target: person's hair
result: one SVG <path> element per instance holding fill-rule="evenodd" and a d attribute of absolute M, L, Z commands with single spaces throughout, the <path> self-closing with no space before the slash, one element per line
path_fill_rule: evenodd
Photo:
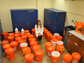
<path fill-rule="evenodd" d="M 38 27 L 38 22 L 40 22 L 40 29 L 42 27 L 41 22 L 40 20 L 37 20 L 37 29 Z"/>

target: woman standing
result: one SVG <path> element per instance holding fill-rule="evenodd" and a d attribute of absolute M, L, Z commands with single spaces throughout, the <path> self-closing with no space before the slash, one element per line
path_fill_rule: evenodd
<path fill-rule="evenodd" d="M 38 20 L 36 26 L 35 24 L 35 29 L 36 37 L 38 37 L 38 44 L 41 44 L 41 41 L 43 33 L 43 25 L 42 27 L 41 22 L 42 21 Z"/>

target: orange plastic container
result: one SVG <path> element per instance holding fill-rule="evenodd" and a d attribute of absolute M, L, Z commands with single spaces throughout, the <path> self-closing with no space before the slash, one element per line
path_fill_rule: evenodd
<path fill-rule="evenodd" d="M 14 34 L 20 34 L 20 31 L 17 31 L 19 32 Z"/>
<path fill-rule="evenodd" d="M 56 39 L 55 35 L 51 35 L 50 38 L 50 42 L 52 39 Z"/>
<path fill-rule="evenodd" d="M 34 35 L 30 34 L 29 36 L 28 34 L 28 38 L 34 38 Z"/>
<path fill-rule="evenodd" d="M 22 49 L 22 53 L 25 55 L 31 52 L 31 48 L 30 47 L 26 47 Z"/>
<path fill-rule="evenodd" d="M 44 32 L 45 37 L 46 39 L 46 32 L 48 32 L 48 30 L 47 28 Z"/>
<path fill-rule="evenodd" d="M 12 47 L 11 46 L 10 44 L 9 44 L 5 44 L 4 46 L 3 44 L 3 49 L 5 50 Z"/>
<path fill-rule="evenodd" d="M 55 51 L 55 47 L 54 46 L 50 46 L 48 47 L 47 48 L 47 53 L 48 57 L 51 57 L 51 52 Z"/>
<path fill-rule="evenodd" d="M 62 63 L 71 63 L 72 59 L 72 56 L 69 54 L 67 53 L 63 55 L 63 58 Z"/>
<path fill-rule="evenodd" d="M 63 46 L 63 41 L 57 41 L 57 46 Z"/>
<path fill-rule="evenodd" d="M 54 63 L 58 63 L 60 55 L 61 54 L 57 51 L 53 51 L 51 54 L 51 62 Z"/>
<path fill-rule="evenodd" d="M 23 39 L 20 37 L 16 37 L 15 40 L 16 41 L 21 40 L 19 39 Z"/>
<path fill-rule="evenodd" d="M 9 41 L 7 40 L 3 40 L 1 43 L 2 46 L 6 44 L 9 44 Z"/>
<path fill-rule="evenodd" d="M 37 62 L 41 62 L 43 58 L 43 50 L 36 50 L 35 53 L 35 59 Z"/>
<path fill-rule="evenodd" d="M 14 41 L 14 36 L 8 36 L 8 39 L 10 43 L 13 41 Z"/>
<path fill-rule="evenodd" d="M 37 40 L 34 38 L 29 38 L 29 45 L 30 43 L 30 42 L 35 41 Z"/>
<path fill-rule="evenodd" d="M 37 41 L 32 41 L 30 42 L 31 50 L 33 46 L 36 45 L 37 45 Z"/>
<path fill-rule="evenodd" d="M 26 43 L 21 43 L 20 46 L 22 52 L 22 49 L 28 47 L 28 44 Z"/>
<path fill-rule="evenodd" d="M 29 33 L 29 30 L 24 30 L 24 33 Z"/>
<path fill-rule="evenodd" d="M 8 39 L 7 36 L 8 36 L 8 32 L 4 32 L 2 33 L 4 40 Z"/>
<path fill-rule="evenodd" d="M 45 33 L 46 27 L 45 29 L 44 27 L 43 32 L 44 37 L 45 37 Z"/>
<path fill-rule="evenodd" d="M 26 43 L 27 41 L 27 35 L 22 35 L 21 38 L 25 40 Z"/>
<path fill-rule="evenodd" d="M 9 44 L 11 44 L 11 47 L 13 47 L 15 52 L 19 51 L 18 50 L 18 42 L 17 41 L 13 41 Z"/>
<path fill-rule="evenodd" d="M 32 34 L 30 33 L 26 33 L 24 34 L 28 36 L 27 37 Z"/>
<path fill-rule="evenodd" d="M 50 33 L 48 34 L 47 35 L 47 41 L 50 41 L 50 36 L 52 36 L 52 34 Z"/>
<path fill-rule="evenodd" d="M 16 37 L 20 37 L 20 34 L 16 34 L 18 33 L 14 34 L 15 39 Z"/>
<path fill-rule="evenodd" d="M 7 35 L 11 36 L 14 36 L 14 33 L 10 33 Z"/>
<path fill-rule="evenodd" d="M 21 43 L 25 43 L 25 40 L 23 39 L 19 39 L 18 42 L 20 46 Z"/>
<path fill-rule="evenodd" d="M 84 35 L 84 22 L 83 24 L 82 35 Z"/>
<path fill-rule="evenodd" d="M 75 52 L 73 52 L 72 55 L 72 63 L 79 63 L 79 61 L 81 57 L 81 55 L 79 53 Z"/>
<path fill-rule="evenodd" d="M 83 24 L 82 22 L 76 22 L 75 32 L 80 33 L 81 33 L 81 30 L 78 30 L 82 28 Z"/>
<path fill-rule="evenodd" d="M 40 50 L 40 46 L 38 45 L 34 45 L 33 48 L 32 47 L 34 54 L 36 50 Z"/>
<path fill-rule="evenodd" d="M 35 28 L 32 29 L 32 34 L 35 35 L 34 32 L 35 34 Z"/>
<path fill-rule="evenodd" d="M 47 34 L 50 34 L 50 31 L 46 31 L 48 32 L 45 32 L 45 36 L 46 34 L 45 38 L 47 39 Z"/>
<path fill-rule="evenodd" d="M 57 36 L 61 35 L 58 33 L 54 33 L 54 34 L 57 39 Z"/>
<path fill-rule="evenodd" d="M 45 45 L 45 50 L 47 53 L 47 47 L 52 46 L 52 43 L 50 42 L 46 42 Z"/>
<path fill-rule="evenodd" d="M 59 39 L 52 39 L 51 41 L 52 43 L 52 47 L 53 45 L 56 49 L 56 44 L 58 40 Z"/>
<path fill-rule="evenodd" d="M 63 44 L 62 46 L 57 46 L 57 51 L 61 53 L 59 54 L 62 55 L 64 48 Z"/>
<path fill-rule="evenodd" d="M 15 57 L 14 53 L 14 49 L 13 48 L 9 48 L 5 50 L 5 54 L 6 52 L 7 57 L 9 60 L 13 60 Z"/>
<path fill-rule="evenodd" d="M 30 53 L 29 53 L 24 56 L 26 63 L 34 63 L 34 54 Z"/>
<path fill-rule="evenodd" d="M 62 41 L 63 37 L 59 35 L 60 36 L 57 36 L 58 41 Z"/>

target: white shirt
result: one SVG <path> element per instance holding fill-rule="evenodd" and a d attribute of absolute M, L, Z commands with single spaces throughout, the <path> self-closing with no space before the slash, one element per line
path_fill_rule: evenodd
<path fill-rule="evenodd" d="M 38 33 L 39 33 L 43 35 L 43 27 L 42 25 L 41 29 L 39 25 L 37 29 L 37 25 L 35 25 L 35 29 L 36 37 L 38 37 Z"/>

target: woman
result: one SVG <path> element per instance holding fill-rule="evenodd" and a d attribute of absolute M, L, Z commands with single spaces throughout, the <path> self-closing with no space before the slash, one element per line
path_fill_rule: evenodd
<path fill-rule="evenodd" d="M 41 44 L 42 34 L 43 36 L 43 25 L 42 27 L 41 22 L 42 21 L 38 20 L 36 26 L 35 24 L 35 29 L 36 37 L 38 37 L 38 43 Z"/>

